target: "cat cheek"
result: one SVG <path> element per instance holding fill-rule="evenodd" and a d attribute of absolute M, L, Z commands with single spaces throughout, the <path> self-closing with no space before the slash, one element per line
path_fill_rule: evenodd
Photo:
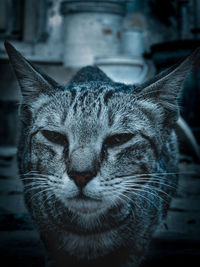
<path fill-rule="evenodd" d="M 107 162 L 112 165 L 114 165 L 117 161 L 117 153 L 114 152 L 113 149 L 108 149 L 107 152 Z"/>

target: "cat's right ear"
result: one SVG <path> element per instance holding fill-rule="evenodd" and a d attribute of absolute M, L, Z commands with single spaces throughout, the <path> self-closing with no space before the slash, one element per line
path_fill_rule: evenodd
<path fill-rule="evenodd" d="M 24 101 L 24 102 L 28 102 L 32 101 L 38 96 L 41 94 L 49 94 L 53 91 L 59 86 L 56 82 L 45 74 L 41 72 L 38 68 L 34 66 L 19 53 L 9 42 L 5 41 L 4 45 L 8 54 L 11 65 L 12 65 L 19 83 Z"/>

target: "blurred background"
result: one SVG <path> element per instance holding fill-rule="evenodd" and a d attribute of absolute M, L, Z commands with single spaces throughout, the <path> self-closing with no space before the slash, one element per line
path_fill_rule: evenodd
<path fill-rule="evenodd" d="M 37 65 L 58 82 L 67 83 L 74 73 L 82 67 L 88 65 L 96 65 L 115 81 L 130 84 L 141 83 L 151 78 L 157 73 L 170 66 L 191 53 L 196 47 L 200 47 L 200 0 L 106 0 L 102 1 L 96 0 L 66 0 L 0 0 L 0 241 L 1 257 L 6 259 L 8 266 L 44 266 L 42 248 L 37 233 L 34 228 L 24 205 L 22 192 L 23 188 L 17 176 L 16 158 L 18 129 L 18 104 L 21 99 L 20 91 L 12 69 L 9 64 L 3 43 L 8 40 L 29 60 Z M 160 226 L 154 237 L 149 254 L 144 266 L 166 266 L 178 259 L 180 266 L 186 263 L 191 264 L 200 259 L 200 164 L 200 62 L 193 70 L 185 82 L 180 99 L 181 117 L 178 122 L 176 131 L 178 135 L 180 151 L 180 183 L 178 191 L 173 201 L 166 221 Z"/>

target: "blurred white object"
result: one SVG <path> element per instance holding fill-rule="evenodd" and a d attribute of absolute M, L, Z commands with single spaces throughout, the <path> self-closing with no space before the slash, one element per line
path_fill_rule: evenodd
<path fill-rule="evenodd" d="M 124 54 L 129 55 L 133 57 L 142 57 L 144 52 L 144 47 L 143 32 L 138 30 L 125 30 L 122 32 L 121 45 L 121 53 Z"/>
<path fill-rule="evenodd" d="M 137 57 L 132 57 L 125 55 L 118 55 L 120 56 L 110 57 L 100 57 L 96 58 L 95 63 L 98 67 L 104 71 L 108 76 L 109 77 L 116 82 L 121 82 L 127 84 L 134 84 L 143 82 L 148 72 L 148 67 L 145 61 L 140 57 L 136 58 Z"/>
<path fill-rule="evenodd" d="M 120 34 L 122 19 L 125 14 L 125 1 L 110 0 L 108 1 L 82 1 L 63 1 L 61 7 L 61 11 L 64 17 L 64 49 L 64 65 L 68 67 L 77 68 L 93 64 L 94 62 L 94 57 L 99 56 L 113 56 L 120 53 Z"/>

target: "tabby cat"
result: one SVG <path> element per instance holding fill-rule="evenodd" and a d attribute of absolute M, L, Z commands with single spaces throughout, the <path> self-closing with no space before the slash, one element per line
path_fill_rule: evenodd
<path fill-rule="evenodd" d="M 177 142 L 174 127 L 178 117 L 178 109 L 177 100 L 181 86 L 188 72 L 194 64 L 197 56 L 197 51 L 180 63 L 158 75 L 151 81 L 137 86 L 115 83 L 96 67 L 89 66 L 81 69 L 67 85 L 60 85 L 39 70 L 29 62 L 6 41 L 5 46 L 20 85 L 23 98 L 20 109 L 21 131 L 18 149 L 18 156 L 19 172 L 24 185 L 24 191 L 25 201 L 32 218 L 40 232 L 41 238 L 50 256 L 49 265 L 58 267 L 81 266 L 134 266 L 139 266 L 143 259 L 153 232 L 166 214 L 171 198 L 175 192 L 177 181 Z"/>

